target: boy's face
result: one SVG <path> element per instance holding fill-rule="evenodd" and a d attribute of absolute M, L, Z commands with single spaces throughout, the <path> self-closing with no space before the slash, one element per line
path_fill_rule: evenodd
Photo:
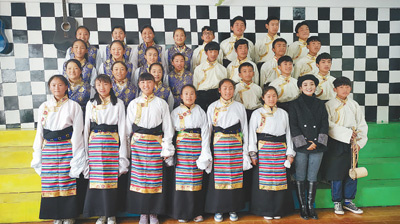
<path fill-rule="evenodd" d="M 153 92 L 153 90 L 155 86 L 155 82 L 152 80 L 142 80 L 144 81 L 139 81 L 139 87 L 143 93 L 144 94 L 147 96 L 151 95 Z"/>
<path fill-rule="evenodd" d="M 303 81 L 301 86 L 300 89 L 304 94 L 308 96 L 312 96 L 314 93 L 316 89 L 316 86 L 313 80 L 306 80 L 304 81 Z"/>
<path fill-rule="evenodd" d="M 206 51 L 207 58 L 209 62 L 214 62 L 218 57 L 219 51 L 217 50 L 210 50 Z"/>
<path fill-rule="evenodd" d="M 272 20 L 268 23 L 270 24 L 265 24 L 266 29 L 267 29 L 269 34 L 274 35 L 278 33 L 279 27 L 279 21 L 277 20 Z"/>
<path fill-rule="evenodd" d="M 154 49 L 149 49 L 145 54 L 145 59 L 146 59 L 148 64 L 150 65 L 158 61 L 158 51 Z"/>
<path fill-rule="evenodd" d="M 342 85 L 340 86 L 339 86 L 335 88 L 334 89 L 334 90 L 337 94 L 338 97 L 343 100 L 347 98 L 347 97 L 351 92 L 351 88 L 352 90 L 351 86 L 346 85 Z"/>
<path fill-rule="evenodd" d="M 298 29 L 298 33 L 296 33 L 296 36 L 303 40 L 307 40 L 310 34 L 309 27 L 307 25 L 303 25 Z"/>
<path fill-rule="evenodd" d="M 321 47 L 321 42 L 317 41 L 311 41 L 307 46 L 308 50 L 309 48 L 309 52 L 311 55 L 315 55 L 320 51 Z"/>
<path fill-rule="evenodd" d="M 208 43 L 212 41 L 215 37 L 214 33 L 213 32 L 208 30 L 204 30 L 202 33 L 201 39 L 205 42 L 203 43 Z"/>
<path fill-rule="evenodd" d="M 125 34 L 123 30 L 119 28 L 116 28 L 112 33 L 112 38 L 115 40 L 119 40 L 123 42 L 125 38 Z"/>
<path fill-rule="evenodd" d="M 286 52 L 287 47 L 285 42 L 279 41 L 280 42 L 276 42 L 273 49 L 272 49 L 275 54 L 278 58 L 284 56 Z"/>
<path fill-rule="evenodd" d="M 183 46 L 186 39 L 185 33 L 181 30 L 176 30 L 173 38 L 175 42 L 175 44 L 179 46 Z"/>
<path fill-rule="evenodd" d="M 154 77 L 156 83 L 157 83 L 162 80 L 163 75 L 163 71 L 161 67 L 156 65 L 153 65 L 150 71 L 150 75 L 151 73 Z"/>
<path fill-rule="evenodd" d="M 249 83 L 251 82 L 254 75 L 254 71 L 252 67 L 250 66 L 243 66 L 240 71 L 239 76 L 245 83 Z"/>
<path fill-rule="evenodd" d="M 231 29 L 235 36 L 242 36 L 246 28 L 246 27 L 243 21 L 239 20 L 237 20 L 233 25 L 232 27 L 231 25 Z"/>
<path fill-rule="evenodd" d="M 319 68 L 319 71 L 324 74 L 329 72 L 331 68 L 332 64 L 332 60 L 330 59 L 321 59 L 318 64 L 315 65 Z"/>
<path fill-rule="evenodd" d="M 286 76 L 290 76 L 291 73 L 293 68 L 293 63 L 289 61 L 283 61 L 279 66 L 278 64 L 278 69 L 281 71 L 282 75 Z"/>
<path fill-rule="evenodd" d="M 174 56 L 176 57 L 172 60 L 172 64 L 175 69 L 175 70 L 180 71 L 182 71 L 184 68 L 185 63 L 185 59 L 182 56 L 178 55 L 179 56 Z"/>
<path fill-rule="evenodd" d="M 246 44 L 242 44 L 238 46 L 236 50 L 235 50 L 238 56 L 238 59 L 241 60 L 245 59 L 247 57 L 248 51 L 248 46 Z"/>

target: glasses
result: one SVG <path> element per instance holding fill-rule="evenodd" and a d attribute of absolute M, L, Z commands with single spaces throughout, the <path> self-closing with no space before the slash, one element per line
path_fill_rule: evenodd
<path fill-rule="evenodd" d="M 213 32 L 209 31 L 204 31 L 202 34 L 205 36 L 209 36 L 214 35 Z"/>

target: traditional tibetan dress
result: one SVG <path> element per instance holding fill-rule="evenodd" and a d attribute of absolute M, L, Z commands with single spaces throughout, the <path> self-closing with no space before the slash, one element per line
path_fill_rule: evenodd
<path fill-rule="evenodd" d="M 112 46 L 108 45 L 100 50 L 99 51 L 99 57 L 100 55 L 98 62 L 103 63 L 107 61 L 111 56 L 111 47 Z M 129 62 L 133 64 L 133 49 L 124 42 L 123 43 L 125 48 L 125 52 L 123 56 L 123 59 L 127 62 Z M 99 66 L 100 66 L 100 64 L 96 65 Z M 133 68 L 136 68 L 134 65 Z"/>
<path fill-rule="evenodd" d="M 100 66 L 99 70 L 99 74 L 105 74 L 109 76 L 111 79 L 113 76 L 112 71 L 111 69 L 114 62 L 115 62 L 113 58 L 109 58 Z M 123 61 L 126 65 L 128 69 L 127 72 L 126 78 L 131 79 L 131 78 L 133 75 L 133 64 L 128 61 L 124 59 L 123 60 Z"/>
<path fill-rule="evenodd" d="M 83 120 L 82 111 L 78 103 L 68 99 L 67 94 L 57 102 L 54 97 L 44 103 L 39 107 L 37 131 L 33 147 L 34 151 L 31 166 L 41 176 L 41 185 L 42 189 L 41 194 L 40 219 L 70 219 L 78 216 L 78 206 L 76 180 L 79 176 L 85 167 L 86 161 L 86 157 L 82 135 L 83 133 Z"/>
<path fill-rule="evenodd" d="M 254 45 L 252 41 L 244 37 L 243 35 L 239 37 L 234 35 L 232 35 L 232 36 L 224 40 L 220 43 L 220 47 L 223 52 L 224 55 L 223 64 L 225 67 L 229 65 L 229 63 L 237 59 L 237 54 L 235 51 L 234 45 L 237 40 L 242 39 L 247 40 L 248 42 L 248 53 L 247 57 L 253 62 L 255 58 L 255 54 Z"/>
<path fill-rule="evenodd" d="M 88 60 L 84 59 L 83 63 L 82 61 L 81 64 L 82 68 L 81 75 L 83 82 L 88 83 L 92 85 L 94 85 L 94 81 L 97 76 L 97 72 L 93 65 Z M 63 70 L 62 74 L 68 79 L 68 77 L 66 71 L 66 64 L 65 62 L 63 66 Z"/>
<path fill-rule="evenodd" d="M 254 83 L 258 85 L 259 83 L 259 74 L 258 69 L 255 63 L 250 60 L 249 58 L 245 58 L 245 59 L 239 61 L 239 59 L 237 59 L 233 61 L 228 65 L 227 70 L 228 78 L 232 79 L 233 81 L 237 83 L 241 81 L 241 79 L 239 76 L 239 68 L 242 63 L 247 62 L 253 65 L 253 69 L 254 73 L 252 80 Z"/>
<path fill-rule="evenodd" d="M 69 98 L 74 101 L 78 103 L 80 105 L 83 112 L 83 118 L 85 115 L 85 111 L 86 105 L 90 98 L 91 88 L 90 84 L 86 82 L 83 81 L 83 79 L 80 79 L 80 81 L 75 83 L 73 83 L 69 81 L 68 92 Z"/>
<path fill-rule="evenodd" d="M 147 46 L 145 43 L 141 43 L 133 52 L 133 62 L 137 68 L 141 67 L 147 64 L 147 61 L 144 56 L 145 56 L 145 52 L 147 48 Z M 153 43 L 153 45 L 158 51 L 159 56 L 158 58 L 158 62 L 163 64 L 165 63 L 164 58 L 164 49 L 160 45 Z"/>
<path fill-rule="evenodd" d="M 135 99 L 138 95 L 138 91 L 137 87 L 128 79 L 126 77 L 123 81 L 119 82 L 114 79 L 113 78 L 112 87 L 114 92 L 117 98 L 121 99 L 123 102 L 125 106 L 126 109 L 128 105 L 133 99 Z"/>
<path fill-rule="evenodd" d="M 290 102 L 296 99 L 297 99 L 300 94 L 299 87 L 298 89 L 297 83 L 297 79 L 292 78 L 291 76 L 287 77 L 283 76 L 284 75 L 279 75 L 276 79 L 269 84 L 269 86 L 272 86 L 276 88 L 278 95 L 278 104 L 277 102 L 278 107 L 283 109 L 288 112 L 290 106 Z"/>
<path fill-rule="evenodd" d="M 169 81 L 168 83 L 174 98 L 174 108 L 178 107 L 180 104 L 181 100 L 180 98 L 182 87 L 187 84 L 193 84 L 193 75 L 190 71 L 186 70 L 184 70 L 178 73 L 174 69 L 169 73 L 168 77 Z"/>
<path fill-rule="evenodd" d="M 288 113 L 282 109 L 275 107 L 271 108 L 264 105 L 264 107 L 257 109 L 252 115 L 249 126 L 249 149 L 250 153 L 254 153 L 258 160 L 257 164 L 253 171 L 251 204 L 250 211 L 256 215 L 272 217 L 286 215 L 293 211 L 293 201 L 291 192 L 289 186 L 286 170 L 284 164 L 287 155 L 295 156 L 292 143 L 289 124 Z"/>
<path fill-rule="evenodd" d="M 174 70 L 174 68 L 172 65 L 172 58 L 176 53 L 180 53 L 184 55 L 185 60 L 185 64 L 184 69 L 190 71 L 192 71 L 192 67 L 191 62 L 192 62 L 193 50 L 185 45 L 181 46 L 174 45 L 166 51 L 166 57 L 168 61 L 168 71 L 170 72 Z"/>
<path fill-rule="evenodd" d="M 209 106 L 207 113 L 209 128 L 212 129 L 213 159 L 213 170 L 209 176 L 209 182 L 206 197 L 205 212 L 210 213 L 218 213 L 235 212 L 243 209 L 245 205 L 245 197 L 243 187 L 243 171 L 251 169 L 252 166 L 248 152 L 248 131 L 246 113 L 244 106 L 241 103 L 231 100 L 226 101 L 221 98 Z"/>
<path fill-rule="evenodd" d="M 291 57 L 293 60 L 293 64 L 296 65 L 297 61 L 304 57 L 308 54 L 307 44 L 305 40 L 298 39 L 300 40 L 296 41 L 289 45 L 289 46 L 287 49 L 287 55 Z"/>
<path fill-rule="evenodd" d="M 95 67 L 96 67 L 98 61 L 100 61 L 100 62 L 99 66 L 101 64 L 101 60 L 99 56 L 98 58 L 98 48 L 95 47 L 95 46 L 88 44 L 88 62 L 91 64 Z M 65 61 L 75 58 L 75 54 L 71 51 L 71 48 L 68 48 L 66 54 Z"/>
<path fill-rule="evenodd" d="M 249 122 L 252 112 L 253 114 L 253 111 L 261 107 L 262 105 L 260 101 L 260 99 L 262 95 L 262 91 L 261 87 L 253 83 L 247 84 L 245 82 L 241 81 L 237 83 L 235 87 L 234 100 L 239 102 L 242 103 L 245 107 L 247 115 L 247 119 Z"/>

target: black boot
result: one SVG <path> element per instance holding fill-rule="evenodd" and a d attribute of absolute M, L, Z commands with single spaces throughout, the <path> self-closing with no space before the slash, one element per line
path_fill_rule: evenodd
<path fill-rule="evenodd" d="M 302 219 L 308 220 L 309 217 L 307 209 L 305 193 L 306 191 L 305 186 L 305 182 L 303 181 L 296 181 L 297 187 L 297 193 L 299 201 L 300 207 L 300 215 Z"/>
<path fill-rule="evenodd" d="M 317 182 L 309 182 L 308 197 L 308 213 L 310 218 L 314 219 L 318 219 L 318 216 L 314 208 L 315 197 L 316 195 L 316 190 Z"/>

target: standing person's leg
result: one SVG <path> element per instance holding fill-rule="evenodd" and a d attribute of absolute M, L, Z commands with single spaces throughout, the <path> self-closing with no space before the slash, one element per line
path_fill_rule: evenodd
<path fill-rule="evenodd" d="M 357 179 L 354 180 L 352 179 L 348 176 L 345 181 L 344 184 L 343 189 L 344 187 L 344 196 L 345 200 L 344 205 L 343 207 L 348 210 L 354 213 L 358 214 L 362 214 L 363 212 L 363 210 L 362 210 L 355 205 L 352 200 L 356 198 L 355 197 L 357 189 Z"/>
<path fill-rule="evenodd" d="M 308 214 L 306 202 L 305 191 L 306 193 L 305 182 L 308 163 L 308 154 L 299 152 L 298 151 L 295 157 L 295 161 L 296 167 L 295 165 L 296 173 L 296 177 L 297 193 L 299 201 L 300 207 L 300 216 L 304 219 L 308 219 Z"/>
<path fill-rule="evenodd" d="M 343 208 L 342 207 L 343 193 L 342 188 L 343 190 L 343 181 L 341 180 L 332 180 L 331 183 L 331 190 L 332 200 L 334 203 L 334 210 L 336 214 L 340 214 L 340 215 L 344 214 Z"/>
<path fill-rule="evenodd" d="M 314 205 L 316 193 L 317 181 L 317 177 L 318 173 L 321 163 L 323 155 L 323 152 L 320 152 L 316 153 L 310 153 L 309 156 L 309 161 L 307 174 L 307 178 L 309 182 L 308 197 L 308 208 L 309 216 L 314 219 L 318 219 L 317 213 L 315 212 Z"/>

